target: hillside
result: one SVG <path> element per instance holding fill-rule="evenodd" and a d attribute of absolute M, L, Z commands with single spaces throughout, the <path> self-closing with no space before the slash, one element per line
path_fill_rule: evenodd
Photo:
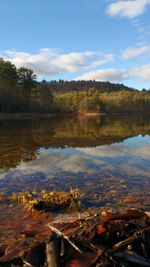
<path fill-rule="evenodd" d="M 138 90 L 128 87 L 122 84 L 111 83 L 109 82 L 91 81 L 62 81 L 64 80 L 46 82 L 45 80 L 40 83 L 49 84 L 52 91 L 55 92 L 64 93 L 76 91 L 75 92 L 83 91 L 91 89 L 95 89 L 103 93 L 104 92 L 116 92 L 125 90 L 126 91 L 138 91 Z"/>

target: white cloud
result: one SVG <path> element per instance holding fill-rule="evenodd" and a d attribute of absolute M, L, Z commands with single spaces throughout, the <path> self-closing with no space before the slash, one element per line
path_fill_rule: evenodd
<path fill-rule="evenodd" d="M 142 46 L 129 48 L 125 50 L 122 54 L 122 58 L 125 59 L 129 59 L 129 58 L 138 56 L 142 55 L 146 55 L 146 56 L 150 55 L 150 45 L 144 45 Z"/>
<path fill-rule="evenodd" d="M 0 56 L 4 58 L 5 60 L 9 60 L 13 62 L 17 67 L 21 67 L 24 66 L 33 69 L 36 74 L 40 76 L 50 76 L 60 74 L 65 72 L 74 73 L 81 71 L 84 71 L 90 68 L 92 68 L 103 65 L 104 64 L 113 60 L 113 55 L 110 53 L 106 54 L 98 51 L 89 51 L 77 52 L 63 53 L 59 50 L 46 48 L 42 48 L 38 53 L 34 54 L 9 50 L 4 51 L 0 53 Z"/>
<path fill-rule="evenodd" d="M 113 69 L 103 69 L 89 72 L 85 73 L 82 75 L 76 78 L 76 80 L 89 80 L 106 81 L 117 82 L 125 80 L 129 78 L 129 75 L 128 71 L 121 69 L 115 69 L 111 68 Z"/>
<path fill-rule="evenodd" d="M 107 14 L 110 16 L 115 16 L 126 17 L 131 19 L 136 17 L 142 14 L 143 14 L 147 7 L 149 3 L 150 5 L 150 0 L 119 0 L 109 5 L 107 9 Z"/>
<path fill-rule="evenodd" d="M 132 76 L 136 78 L 141 82 L 150 82 L 150 64 L 148 64 L 141 66 L 142 67 L 132 69 Z"/>
<path fill-rule="evenodd" d="M 19 51 L 7 50 L 0 52 L 0 57 L 4 57 L 4 60 L 9 60 L 15 64 L 18 68 L 23 66 L 29 68 L 33 69 L 36 74 L 40 77 L 46 78 L 49 77 L 53 77 L 57 75 L 62 75 L 66 73 L 73 73 L 77 76 L 74 80 L 92 80 L 103 81 L 118 82 L 122 82 L 129 79 L 137 80 L 143 82 L 150 81 L 150 64 L 128 70 L 126 69 L 113 68 L 103 69 L 97 68 L 100 66 L 113 61 L 113 54 L 109 53 L 102 53 L 98 51 L 89 51 L 77 52 L 63 53 L 61 50 L 46 48 L 41 49 L 35 54 L 28 53 Z M 126 50 L 122 53 L 122 58 L 127 59 L 131 57 L 135 57 L 139 55 L 150 55 L 150 45 L 142 45 L 135 48 L 130 48 Z"/>

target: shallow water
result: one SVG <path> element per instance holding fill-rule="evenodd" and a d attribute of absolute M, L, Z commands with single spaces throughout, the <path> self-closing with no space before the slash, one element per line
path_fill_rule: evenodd
<path fill-rule="evenodd" d="M 27 190 L 39 192 L 43 189 L 52 190 L 67 190 L 72 187 L 79 188 L 83 205 L 90 207 L 94 206 L 107 207 L 137 207 L 141 209 L 150 209 L 150 118 L 147 116 L 115 116 L 109 117 L 105 116 L 99 117 L 66 118 L 62 117 L 28 119 L 0 120 L 0 190 L 8 194 Z"/>

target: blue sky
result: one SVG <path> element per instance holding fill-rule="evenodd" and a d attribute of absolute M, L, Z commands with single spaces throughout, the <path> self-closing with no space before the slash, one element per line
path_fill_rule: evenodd
<path fill-rule="evenodd" d="M 123 83 L 129 86 L 139 88 L 150 88 L 150 21 L 149 17 L 150 9 L 150 0 L 12 0 L 0 0 L 0 34 L 1 38 L 0 47 L 0 56 L 7 60 L 11 61 L 18 67 L 23 66 L 32 68 L 38 76 L 38 80 L 44 78 L 48 80 L 57 79 L 63 79 L 68 80 L 77 79 L 91 79 Z"/>

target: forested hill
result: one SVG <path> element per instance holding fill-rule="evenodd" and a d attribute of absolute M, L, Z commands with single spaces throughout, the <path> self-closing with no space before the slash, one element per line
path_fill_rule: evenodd
<path fill-rule="evenodd" d="M 42 82 L 37 81 L 37 77 L 33 70 L 23 67 L 17 69 L 15 65 L 8 61 L 1 60 L 0 61 L 0 113 L 57 113 L 61 114 L 66 113 L 72 114 L 107 113 L 150 113 L 150 90 L 145 90 L 139 91 L 135 89 L 127 87 L 122 84 L 116 84 L 108 82 L 84 81 L 65 81 L 61 80 L 48 82 L 43 80 Z"/>
<path fill-rule="evenodd" d="M 64 80 L 45 82 L 47 81 L 43 80 L 42 83 L 48 84 L 53 92 L 63 93 L 74 92 L 78 92 L 85 91 L 91 89 L 95 89 L 102 93 L 107 92 L 113 92 L 124 91 L 128 91 L 132 92 L 133 91 L 137 91 L 137 90 L 126 86 L 122 84 L 117 84 L 108 82 L 92 81 L 64 81 Z"/>

